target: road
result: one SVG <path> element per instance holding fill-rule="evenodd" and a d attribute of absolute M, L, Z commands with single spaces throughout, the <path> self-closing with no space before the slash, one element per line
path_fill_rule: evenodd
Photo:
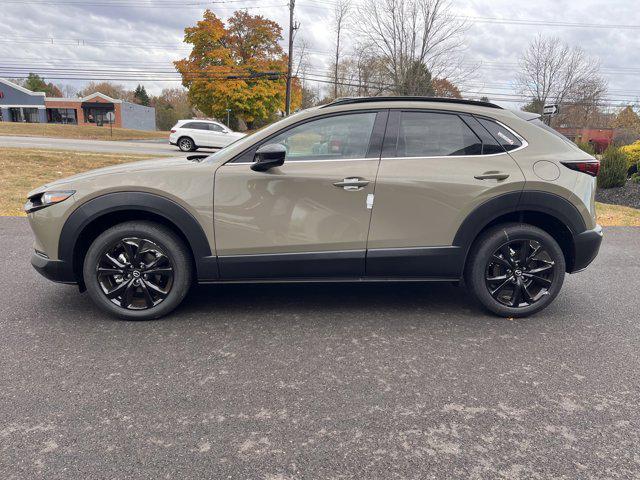
<path fill-rule="evenodd" d="M 33 148 L 56 149 L 79 151 L 125 153 L 141 154 L 187 156 L 191 153 L 182 153 L 176 146 L 169 145 L 167 141 L 162 140 L 115 141 L 68 139 L 41 137 L 10 136 L 0 136 L 0 146 L 22 148 Z M 197 153 L 210 153 L 215 151 L 215 149 L 199 149 Z"/>
<path fill-rule="evenodd" d="M 29 267 L 31 235 L 24 219 L 0 218 L 0 243 L 2 308 L 0 312 L 0 478 L 154 478 L 339 479 L 446 478 L 636 478 L 640 477 L 640 361 L 639 356 L 640 228 L 607 229 L 601 255 L 587 271 L 568 277 L 562 292 L 551 308 L 533 318 L 516 320 L 496 318 L 480 312 L 461 289 L 447 284 L 212 286 L 196 288 L 177 312 L 167 319 L 154 322 L 122 322 L 106 317 L 73 287 L 49 283 Z"/>

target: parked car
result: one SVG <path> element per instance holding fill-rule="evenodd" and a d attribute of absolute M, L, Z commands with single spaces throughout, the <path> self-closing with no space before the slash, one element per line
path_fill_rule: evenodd
<path fill-rule="evenodd" d="M 218 148 L 224 147 L 245 136 L 245 134 L 233 131 L 224 125 L 218 122 L 207 120 L 179 120 L 170 132 L 169 143 L 172 145 L 177 145 L 180 150 L 187 152 L 194 151 L 201 147 Z"/>
<path fill-rule="evenodd" d="M 49 280 L 80 285 L 103 310 L 125 319 L 155 319 L 168 313 L 182 301 L 193 281 L 204 283 L 247 282 L 380 281 L 464 281 L 470 292 L 491 312 L 506 317 L 526 316 L 547 307 L 560 291 L 565 275 L 586 268 L 597 255 L 603 231 L 596 223 L 594 197 L 598 161 L 529 114 L 505 110 L 494 104 L 462 100 L 401 97 L 344 99 L 292 115 L 211 155 L 141 162 L 96 170 L 46 185 L 31 192 L 25 207 L 36 239 L 32 265 Z"/>

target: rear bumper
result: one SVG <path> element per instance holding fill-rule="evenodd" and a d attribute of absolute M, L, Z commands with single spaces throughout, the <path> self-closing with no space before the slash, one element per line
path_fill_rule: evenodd
<path fill-rule="evenodd" d="M 60 260 L 52 260 L 42 256 L 34 252 L 31 258 L 31 263 L 37 272 L 46 278 L 55 282 L 69 284 L 77 284 L 77 279 L 76 279 L 72 269 L 68 263 Z"/>
<path fill-rule="evenodd" d="M 568 271 L 570 273 L 574 273 L 584 269 L 595 259 L 599 251 L 603 236 L 602 226 L 596 225 L 595 229 L 585 231 L 573 237 L 574 247 L 574 256 L 573 263 Z"/>

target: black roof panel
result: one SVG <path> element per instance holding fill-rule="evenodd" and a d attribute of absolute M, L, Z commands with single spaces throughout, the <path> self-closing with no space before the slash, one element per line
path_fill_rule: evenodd
<path fill-rule="evenodd" d="M 378 97 L 347 97 L 339 98 L 325 105 L 321 108 L 332 106 L 364 103 L 371 102 L 402 101 L 408 101 L 431 102 L 444 103 L 461 104 L 488 107 L 491 108 L 502 109 L 502 107 L 489 102 L 470 100 L 442 97 L 404 96 L 380 96 Z"/>

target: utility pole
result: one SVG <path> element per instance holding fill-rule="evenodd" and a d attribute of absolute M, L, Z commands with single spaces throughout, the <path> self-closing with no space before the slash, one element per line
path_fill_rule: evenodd
<path fill-rule="evenodd" d="M 289 0 L 289 12 L 290 14 L 288 52 L 288 65 L 286 81 L 285 115 L 290 115 L 291 103 L 292 72 L 293 66 L 293 54 L 294 34 L 299 25 L 294 22 L 294 14 L 295 0 Z"/>

